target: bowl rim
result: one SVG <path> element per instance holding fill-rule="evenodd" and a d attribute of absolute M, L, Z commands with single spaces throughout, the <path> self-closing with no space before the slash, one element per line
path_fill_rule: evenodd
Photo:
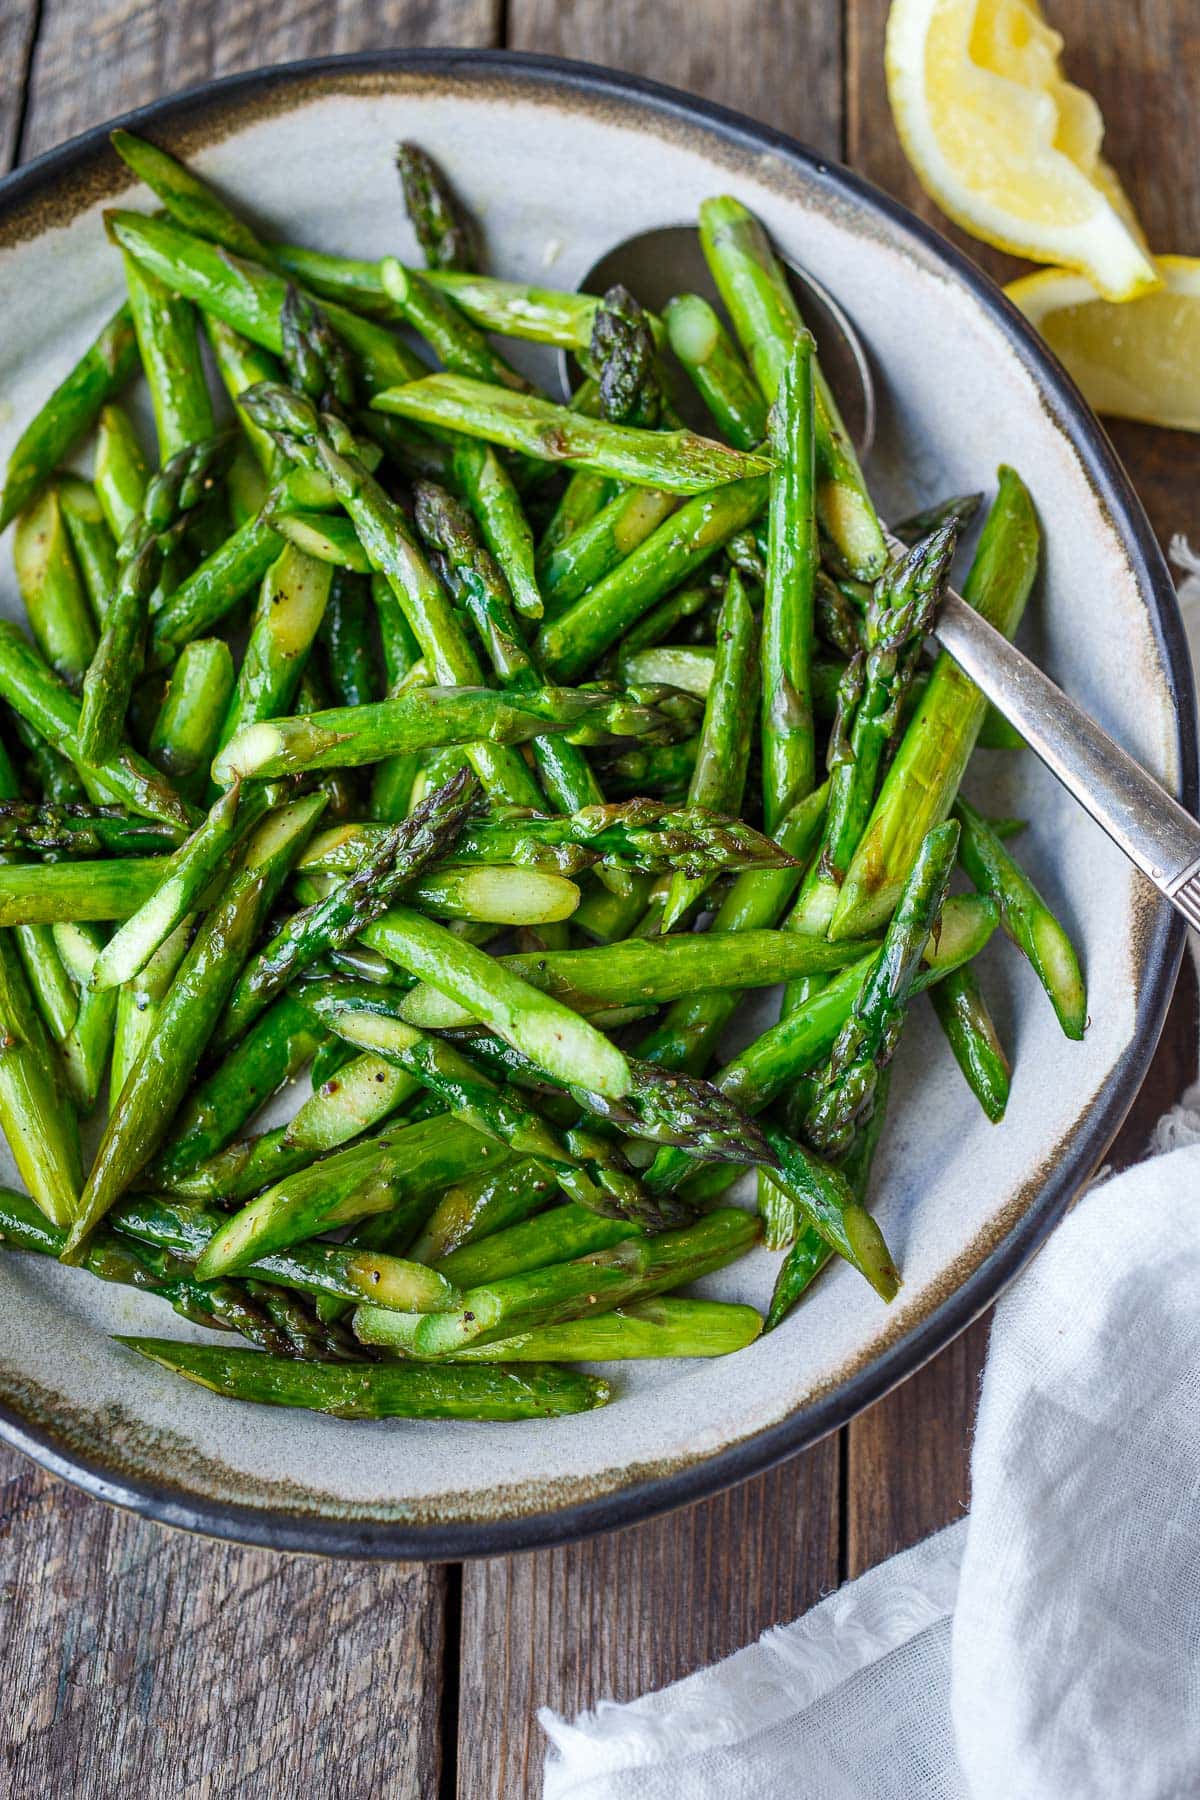
<path fill-rule="evenodd" d="M 859 1370 L 779 1423 L 666 1476 L 632 1482 L 598 1497 L 522 1516 L 425 1524 L 355 1520 L 210 1499 L 160 1482 L 128 1476 L 70 1448 L 48 1427 L 0 1399 L 0 1438 L 91 1495 L 168 1525 L 220 1539 L 279 1550 L 381 1560 L 447 1561 L 528 1551 L 623 1527 L 702 1499 L 771 1468 L 842 1426 L 919 1368 L 978 1317 L 1036 1252 L 1099 1164 L 1140 1088 L 1162 1029 L 1184 946 L 1186 928 L 1169 903 L 1160 899 L 1147 916 L 1146 979 L 1137 996 L 1133 1033 L 1063 1157 L 1018 1221 L 972 1273 L 908 1332 Z M 1143 591 L 1175 714 L 1180 798 L 1195 813 L 1198 794 L 1196 699 L 1192 668 L 1175 587 L 1144 510 L 1102 426 L 1062 367 L 998 286 L 947 239 L 874 184 L 787 134 L 723 106 L 648 79 L 581 62 L 522 52 L 476 49 L 386 49 L 304 59 L 212 79 L 94 126 L 0 178 L 0 222 L 111 155 L 107 134 L 118 124 L 134 131 L 176 126 L 278 89 L 351 75 L 420 75 L 488 84 L 507 77 L 540 90 L 617 102 L 661 120 L 702 129 L 734 147 L 770 153 L 828 193 L 850 196 L 967 289 L 1050 399 Z"/>

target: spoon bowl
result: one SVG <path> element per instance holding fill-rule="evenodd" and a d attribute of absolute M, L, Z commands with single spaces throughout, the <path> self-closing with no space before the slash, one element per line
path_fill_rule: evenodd
<path fill-rule="evenodd" d="M 620 282 L 645 306 L 660 313 L 672 296 L 692 292 L 706 299 L 729 325 L 694 225 L 673 225 L 654 228 L 623 239 L 590 267 L 579 284 L 582 291 L 600 294 Z M 874 382 L 863 340 L 842 306 L 819 282 L 792 262 L 782 258 L 799 310 L 814 336 L 821 363 L 860 459 L 868 454 L 874 442 L 876 419 Z M 696 430 L 712 433 L 712 422 L 699 395 L 674 357 L 666 356 L 674 403 L 683 420 Z M 570 392 L 580 378 L 560 352 L 560 368 L 565 389 Z"/>

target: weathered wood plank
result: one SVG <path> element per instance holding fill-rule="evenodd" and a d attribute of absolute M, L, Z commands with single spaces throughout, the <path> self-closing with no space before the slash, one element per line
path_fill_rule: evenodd
<path fill-rule="evenodd" d="M 74 0 L 45 0 L 33 71 L 30 114 L 23 153 L 32 155 L 93 124 L 163 95 L 214 77 L 281 61 L 371 48 L 447 44 L 488 47 L 498 42 L 501 0 L 376 0 L 367 7 L 348 0 L 294 0 L 273 7 L 254 0 L 214 0 L 200 6 L 108 0 L 85 6 Z"/>
<path fill-rule="evenodd" d="M 26 85 L 36 26 L 37 7 L 34 0 L 11 0 L 0 11 L 0 68 L 5 72 L 0 87 L 0 174 L 12 166 L 18 150 L 17 141 L 26 94 Z"/>
<path fill-rule="evenodd" d="M 7 1452 L 0 1463 L 0 1628 L 7 1648 L 3 1791 L 107 1800 L 114 1796 L 249 1794 L 282 1800 L 309 1793 L 368 1800 L 383 1794 L 420 1798 L 436 1793 L 440 1766 L 437 1699 L 443 1646 L 442 1571 L 334 1562 L 230 1548 L 153 1526 L 94 1502 Z"/>
<path fill-rule="evenodd" d="M 841 75 L 842 53 L 840 8 L 828 0 L 693 0 L 677 7 L 655 0 L 623 0 L 618 6 L 590 0 L 509 0 L 508 39 L 510 47 L 595 62 L 701 94 L 773 124 L 830 155 L 840 155 L 842 138 Z"/>
<path fill-rule="evenodd" d="M 738 1649 L 770 1626 L 801 1613 L 837 1583 L 837 1451 L 832 1439 L 782 1468 L 703 1504 L 588 1543 L 519 1558 L 464 1566 L 458 1741 L 458 1794 L 465 1800 L 523 1800 L 541 1795 L 545 1742 L 534 1715 L 543 1704 L 570 1716 L 604 1698 L 624 1700 L 661 1686 Z"/>

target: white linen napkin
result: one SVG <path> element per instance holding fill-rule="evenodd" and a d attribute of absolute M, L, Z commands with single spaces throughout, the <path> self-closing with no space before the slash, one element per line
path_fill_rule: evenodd
<path fill-rule="evenodd" d="M 545 1800 L 981 1800 L 1182 1800 L 1200 1789 L 1200 1113 L 1180 1108 L 1160 1128 L 1161 1142 L 1183 1144 L 1093 1189 L 996 1307 L 974 1444 L 970 1516 L 843 1587 L 794 1624 L 777 1628 L 726 1661 L 628 1705 L 604 1704 L 570 1724 L 545 1709 L 538 1715 L 552 1742 L 545 1773 Z"/>
<path fill-rule="evenodd" d="M 1177 1800 L 1200 1794 L 1200 1087 L 1159 1124 L 1152 1159 L 1092 1189 L 996 1307 L 974 1441 L 971 1515 L 846 1585 L 793 1624 L 776 1628 L 722 1663 L 624 1706 L 606 1702 L 570 1723 L 545 1708 L 538 1715 L 549 1738 L 545 1800 L 1006 1800 Z M 1179 593 L 1194 655 L 1200 655 L 1200 559 L 1177 537 L 1171 557 L 1186 575 Z"/>

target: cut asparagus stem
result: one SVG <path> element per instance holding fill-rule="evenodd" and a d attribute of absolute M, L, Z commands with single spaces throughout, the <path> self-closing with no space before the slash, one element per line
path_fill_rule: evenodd
<path fill-rule="evenodd" d="M 55 1049 L 36 1010 L 10 936 L 0 932 L 0 1124 L 22 1181 L 47 1218 L 56 1226 L 69 1227 L 78 1203 L 82 1179 L 77 1120 L 63 1083 Z"/>
<path fill-rule="evenodd" d="M 20 516 L 14 538 L 14 559 L 18 585 L 35 641 L 45 660 L 64 681 L 77 690 L 95 651 L 97 638 L 91 610 L 70 541 L 59 490 L 50 485 Z"/>
<path fill-rule="evenodd" d="M 816 779 L 810 665 L 812 661 L 814 589 L 818 552 L 814 506 L 813 393 L 813 341 L 801 330 L 782 369 L 770 416 L 770 442 L 775 464 L 770 480 L 769 535 L 763 608 L 761 674 L 761 736 L 764 821 L 768 832 L 813 788 Z"/>
<path fill-rule="evenodd" d="M 541 1270 L 533 1270 L 466 1291 L 462 1309 L 442 1315 L 441 1329 L 429 1329 L 425 1319 L 413 1334 L 412 1352 L 418 1357 L 451 1356 L 470 1345 L 480 1345 L 530 1329 L 601 1313 L 630 1300 L 647 1298 L 714 1271 L 745 1253 L 757 1237 L 757 1221 L 750 1215 L 733 1209 L 717 1210 L 690 1227 L 651 1238 L 629 1238 L 610 1248 Z"/>
<path fill-rule="evenodd" d="M 625 1057 L 604 1036 L 564 1004 L 530 984 L 503 962 L 487 955 L 438 924 L 406 908 L 394 908 L 365 933 L 367 943 L 458 1004 L 555 1079 L 618 1099 L 630 1089 L 631 1077 Z"/>
<path fill-rule="evenodd" d="M 80 1204 L 63 1257 L 76 1260 L 89 1234 L 161 1143 L 261 923 L 325 803 L 323 794 L 297 800 L 269 815 L 253 834 L 218 903 L 208 913 L 171 986 L 156 1026 L 118 1096 Z"/>
<path fill-rule="evenodd" d="M 931 990 L 930 997 L 937 1017 L 962 1072 L 989 1120 L 998 1124 L 1006 1109 L 1011 1083 L 1011 1068 L 972 968 L 964 967 L 952 972 Z"/>
<path fill-rule="evenodd" d="M 762 476 L 735 482 L 688 500 L 606 577 L 558 618 L 544 625 L 537 641 L 537 651 L 545 669 L 559 679 L 575 680 L 659 599 L 686 579 L 731 536 L 757 515 L 767 498 L 767 484 Z"/>
<path fill-rule="evenodd" d="M 987 706 L 983 696 L 944 651 L 901 741 L 844 882 L 829 933 L 835 937 L 874 928 L 890 914 L 906 874 L 927 831 L 949 814 Z M 995 627 L 1011 638 L 1020 620 L 1037 570 L 1040 534 L 1032 502 L 1020 478 L 1010 469 L 1001 469 L 998 497 L 985 524 L 963 595 Z"/>
<path fill-rule="evenodd" d="M 672 1297 L 630 1302 L 601 1315 L 534 1329 L 481 1346 L 470 1346 L 445 1361 L 453 1363 L 507 1363 L 549 1360 L 561 1363 L 619 1361 L 653 1358 L 709 1357 L 732 1353 L 751 1344 L 764 1328 L 762 1319 L 752 1306 Z M 407 1354 L 413 1323 L 366 1305 L 357 1310 L 353 1327 L 362 1342 Z"/>
<path fill-rule="evenodd" d="M 654 431 L 593 419 L 565 406 L 463 376 L 441 373 L 377 394 L 373 403 L 378 410 L 464 433 L 548 461 L 569 463 L 619 480 L 691 496 L 726 483 L 764 474 L 769 465 L 765 457 L 751 452 L 739 452 L 687 431 Z"/>
<path fill-rule="evenodd" d="M 737 448 L 751 450 L 766 437 L 767 408 L 759 388 L 755 384 L 738 351 L 712 307 L 698 295 L 688 294 L 675 297 L 665 309 L 664 318 L 671 346 L 697 388 L 723 436 Z"/>
<path fill-rule="evenodd" d="M 476 1172 L 508 1154 L 473 1129 L 443 1116 L 420 1124 L 385 1131 L 287 1176 L 224 1222 L 220 1231 L 208 1242 L 197 1263 L 197 1277 L 208 1280 L 246 1267 L 263 1257 L 372 1214 L 400 1211 L 415 1224 L 429 1196 L 445 1185 Z"/>
<path fill-rule="evenodd" d="M 700 207 L 700 234 L 706 260 L 767 402 L 774 402 L 785 367 L 803 327 L 788 281 L 759 222 L 737 200 L 722 196 L 705 201 Z M 854 576 L 873 581 L 888 561 L 882 531 L 836 403 L 817 364 L 813 371 L 816 454 L 816 508 L 823 528 L 845 558 Z"/>
<path fill-rule="evenodd" d="M 602 1406 L 612 1395 L 608 1382 L 548 1365 L 524 1364 L 518 1371 L 501 1366 L 437 1367 L 391 1363 L 331 1365 L 302 1363 L 260 1353 L 186 1344 L 165 1339 L 124 1337 L 115 1340 L 188 1380 L 233 1399 L 319 1411 L 343 1418 L 370 1419 L 399 1417 L 492 1420 L 502 1421 L 561 1416 Z"/>
<path fill-rule="evenodd" d="M 124 305 L 107 323 L 98 336 L 24 430 L 10 454 L 0 497 L 0 531 L 25 507 L 96 420 L 101 408 L 121 391 L 138 366 L 138 350 L 129 308 Z"/>
<path fill-rule="evenodd" d="M 766 930 L 634 938 L 604 947 L 535 955 L 516 955 L 492 960 L 522 981 L 578 1009 L 598 1010 L 607 1006 L 662 1003 L 702 991 L 726 987 L 770 986 L 801 973 L 829 973 L 857 960 L 873 946 L 868 942 L 834 945 Z M 399 1001 L 403 1018 L 425 1029 L 451 1029 L 471 1022 L 469 1006 L 453 1006 L 432 991 L 433 984 L 416 987 Z"/>
<path fill-rule="evenodd" d="M 1064 928 L 983 817 L 960 796 L 954 812 L 963 829 L 958 853 L 968 876 L 980 892 L 992 898 L 999 907 L 1001 927 L 1028 958 L 1051 1001 L 1065 1035 L 1077 1040 L 1083 1037 L 1087 1022 L 1086 988 L 1078 957 Z"/>

